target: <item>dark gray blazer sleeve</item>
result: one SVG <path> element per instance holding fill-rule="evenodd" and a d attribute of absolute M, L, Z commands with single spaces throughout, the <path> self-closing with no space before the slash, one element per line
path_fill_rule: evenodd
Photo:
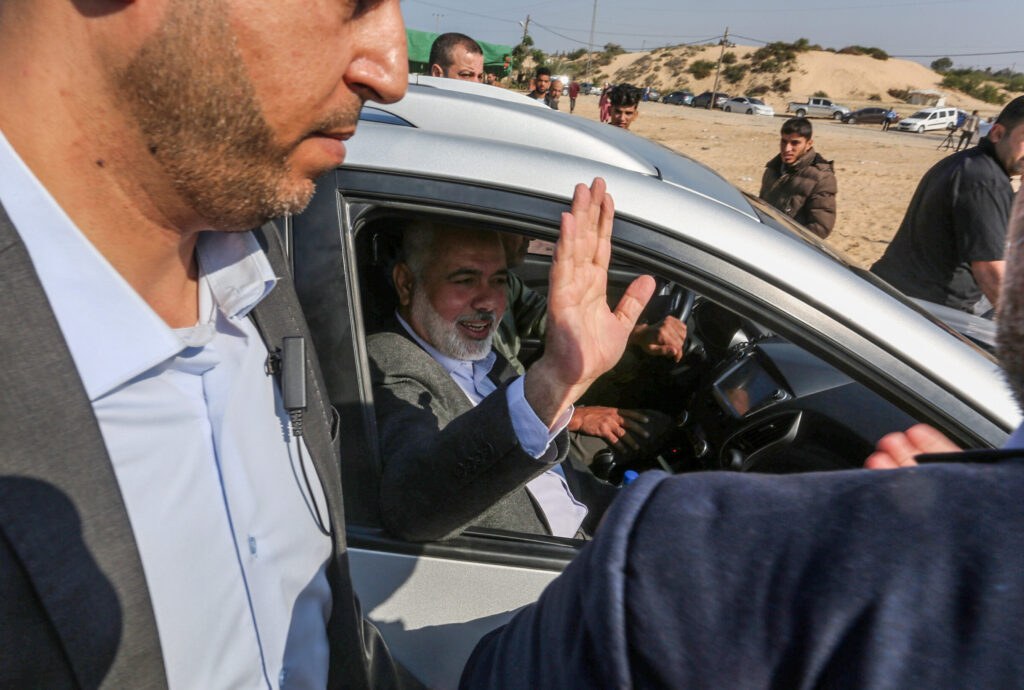
<path fill-rule="evenodd" d="M 1024 460 L 988 465 L 939 464 L 882 472 L 861 470 L 781 476 L 710 472 L 672 477 L 660 472 L 647 472 L 620 493 L 593 539 L 531 606 L 481 641 L 466 665 L 462 689 L 622 688 L 1001 688 L 1020 687 L 1024 672 L 1024 577 Z"/>
<path fill-rule="evenodd" d="M 504 385 L 475 407 L 440 365 L 412 341 L 397 333 L 385 332 L 367 338 L 382 463 L 380 502 L 383 524 L 396 536 L 415 541 L 437 540 L 454 534 L 473 523 L 542 472 L 563 459 L 569 447 L 566 433 L 560 434 L 542 458 L 535 459 L 521 447 L 513 430 Z"/>

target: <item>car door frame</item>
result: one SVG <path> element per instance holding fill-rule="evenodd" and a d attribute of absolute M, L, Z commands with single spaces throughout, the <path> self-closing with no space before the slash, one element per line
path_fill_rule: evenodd
<path fill-rule="evenodd" d="M 477 183 L 371 169 L 343 168 L 321 178 L 310 209 L 285 224 L 286 239 L 293 261 L 296 288 L 310 324 L 333 404 L 339 408 L 345 457 L 360 457 L 361 463 L 342 462 L 353 582 L 370 619 L 377 623 L 396 656 L 427 684 L 449 686 L 480 635 L 510 618 L 518 608 L 534 600 L 582 547 L 572 540 L 473 530 L 445 543 L 412 544 L 389 537 L 363 503 L 376 500 L 375 470 L 379 464 L 356 262 L 355 236 L 377 212 L 430 213 L 550 240 L 557 238 L 560 216 L 567 206 L 564 198 Z M 616 256 L 639 267 L 649 267 L 736 312 L 747 315 L 853 377 L 919 419 L 942 427 L 960 442 L 972 446 L 995 446 L 1007 433 L 945 389 L 886 350 L 851 323 L 804 298 L 786 292 L 755 267 L 737 265 L 711 247 L 694 244 L 664 228 L 646 224 L 643 219 L 618 216 L 614 228 Z"/>

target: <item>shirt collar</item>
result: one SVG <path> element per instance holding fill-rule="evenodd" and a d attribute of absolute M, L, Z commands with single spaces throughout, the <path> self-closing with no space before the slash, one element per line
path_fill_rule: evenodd
<path fill-rule="evenodd" d="M 477 360 L 461 360 L 449 357 L 440 352 L 420 337 L 396 310 L 395 315 L 402 326 L 417 343 L 441 365 L 449 375 L 456 371 L 461 371 L 467 373 L 472 369 L 472 378 L 478 389 L 481 381 L 491 371 L 498 357 L 492 348 L 484 358 Z"/>
<path fill-rule="evenodd" d="M 84 236 L 0 133 L 0 200 L 25 245 L 90 399 L 94 400 L 180 352 L 188 344 L 156 314 Z M 206 281 L 215 303 L 228 317 L 243 317 L 270 291 L 276 280 L 269 262 L 251 233 L 202 232 L 196 247 L 201 279 Z"/>

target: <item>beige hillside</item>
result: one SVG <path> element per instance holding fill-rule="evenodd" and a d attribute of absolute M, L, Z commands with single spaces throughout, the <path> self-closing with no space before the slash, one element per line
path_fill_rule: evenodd
<path fill-rule="evenodd" d="M 718 90 L 733 95 L 742 95 L 759 86 L 769 90 L 760 97 L 781 113 L 790 100 L 803 100 L 820 91 L 836 101 L 852 107 L 861 107 L 871 102 L 900 105 L 898 109 L 906 113 L 916 108 L 890 96 L 888 90 L 935 89 L 947 94 L 947 104 L 969 110 L 978 109 L 985 115 L 998 113 L 999 107 L 970 97 L 956 90 L 940 87 L 941 75 L 918 63 L 894 58 L 879 60 L 867 55 L 853 55 L 814 50 L 798 53 L 793 63 L 777 73 L 759 73 L 750 69 L 750 57 L 757 48 L 733 45 L 726 50 L 736 56 L 735 66 L 749 66 L 741 79 L 733 84 L 721 77 Z M 625 83 L 656 88 L 663 92 L 684 89 L 697 93 L 713 89 L 714 72 L 699 80 L 687 70 L 697 61 L 717 62 L 721 50 L 719 46 L 696 47 L 680 47 L 616 55 L 608 64 L 600 65 L 600 58 L 592 60 L 591 74 L 597 82 Z M 584 56 L 575 62 L 582 67 L 587 62 Z"/>

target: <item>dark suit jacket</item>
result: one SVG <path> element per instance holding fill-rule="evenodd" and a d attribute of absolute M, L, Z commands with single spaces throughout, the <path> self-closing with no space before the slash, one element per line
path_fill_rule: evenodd
<path fill-rule="evenodd" d="M 159 640 L 143 570 L 123 500 L 89 400 L 23 243 L 0 207 L 0 350 L 6 355 L 0 388 L 0 688 L 162 688 L 166 680 Z M 326 402 L 318 367 L 310 347 L 306 378 L 310 404 L 305 417 L 306 441 L 324 490 L 333 529 L 334 552 L 328 567 L 334 605 L 328 627 L 331 649 L 329 682 L 332 687 L 376 687 L 395 683 L 390 659 L 374 628 L 365 627 L 349 580 L 337 445 L 332 436 L 333 411 Z M 270 225 L 257 232 L 281 281 L 254 311 L 254 318 L 271 350 L 287 335 L 302 335 L 311 343 L 288 273 L 279 239 Z"/>
<path fill-rule="evenodd" d="M 403 538 L 416 541 L 443 539 L 473 525 L 544 534 L 551 534 L 542 512 L 524 487 L 527 482 L 567 456 L 568 434 L 559 434 L 542 459 L 532 458 L 519 444 L 512 425 L 504 385 L 474 407 L 449 374 L 394 321 L 391 330 L 371 335 L 367 340 L 382 461 L 380 500 L 382 521 L 389 530 Z M 501 356 L 491 373 L 499 380 L 514 374 Z"/>
<path fill-rule="evenodd" d="M 950 688 L 1021 688 L 1024 678 L 1024 451 L 1016 459 L 988 465 L 945 464 L 890 471 L 856 471 L 779 476 L 719 472 L 675 476 L 649 471 L 622 491 L 595 537 L 535 603 L 479 643 L 465 668 L 463 688 L 798 688 Z"/>

